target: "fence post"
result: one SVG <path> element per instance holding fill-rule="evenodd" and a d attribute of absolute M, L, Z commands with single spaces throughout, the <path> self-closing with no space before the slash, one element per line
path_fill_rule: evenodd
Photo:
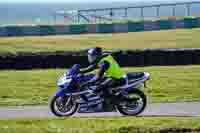
<path fill-rule="evenodd" d="M 77 13 L 78 19 L 78 23 L 80 23 L 80 13 L 79 9 Z"/>
<path fill-rule="evenodd" d="M 187 4 L 187 15 L 190 16 L 190 4 Z"/>
<path fill-rule="evenodd" d="M 114 15 L 113 10 L 114 9 L 110 8 L 110 17 L 112 18 Z"/>
<path fill-rule="evenodd" d="M 155 7 L 158 8 L 156 10 L 156 14 L 159 19 L 160 15 L 160 6 Z"/>
<path fill-rule="evenodd" d="M 95 21 L 94 19 L 95 23 L 98 21 L 95 15 Z M 95 9 L 94 11 L 95 13 L 93 14 L 96 14 L 97 13 Z"/>
<path fill-rule="evenodd" d="M 176 5 L 174 5 L 173 8 L 173 16 L 176 16 Z"/>
<path fill-rule="evenodd" d="M 128 8 L 125 8 L 125 16 L 127 19 L 128 15 Z"/>
<path fill-rule="evenodd" d="M 143 20 L 144 18 L 144 7 L 141 7 L 141 16 Z"/>
<path fill-rule="evenodd" d="M 56 26 L 57 23 L 57 14 L 55 13 L 53 17 L 54 17 L 54 22 Z"/>

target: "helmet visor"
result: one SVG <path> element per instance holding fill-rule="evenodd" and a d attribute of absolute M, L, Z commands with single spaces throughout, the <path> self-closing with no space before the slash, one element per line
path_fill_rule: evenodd
<path fill-rule="evenodd" d="M 89 54 L 88 55 L 88 59 L 89 63 L 93 63 L 96 59 L 96 56 Z"/>

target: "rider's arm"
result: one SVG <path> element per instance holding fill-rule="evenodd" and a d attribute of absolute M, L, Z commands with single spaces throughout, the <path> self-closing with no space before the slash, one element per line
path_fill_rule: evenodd
<path fill-rule="evenodd" d="M 110 66 L 109 62 L 105 61 L 104 61 L 97 66 L 99 66 L 99 70 L 97 72 L 95 79 L 96 81 L 100 80 L 103 76 L 105 72 L 109 67 Z"/>
<path fill-rule="evenodd" d="M 98 82 L 103 76 L 105 72 L 109 67 L 111 65 L 106 61 L 104 61 L 97 66 L 98 68 L 99 66 L 99 69 L 96 74 L 94 78 L 87 83 L 85 84 L 91 83 L 92 84 Z"/>
<path fill-rule="evenodd" d="M 92 64 L 86 68 L 81 70 L 82 73 L 87 73 L 91 72 L 97 68 L 97 64 Z"/>

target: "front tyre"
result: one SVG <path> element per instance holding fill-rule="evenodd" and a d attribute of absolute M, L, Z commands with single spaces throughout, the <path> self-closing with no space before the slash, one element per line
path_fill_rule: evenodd
<path fill-rule="evenodd" d="M 51 112 L 56 116 L 61 117 L 65 117 L 73 115 L 77 110 L 78 108 L 78 104 L 73 102 L 72 99 L 72 97 L 61 97 L 55 96 L 50 100 L 50 104 L 49 104 Z"/>
<path fill-rule="evenodd" d="M 122 114 L 124 115 L 135 116 L 143 112 L 146 106 L 147 102 L 147 100 L 145 94 L 141 91 L 137 89 L 132 92 L 131 93 L 129 97 L 130 98 L 127 98 L 121 101 L 120 102 L 117 106 L 118 111 Z"/>

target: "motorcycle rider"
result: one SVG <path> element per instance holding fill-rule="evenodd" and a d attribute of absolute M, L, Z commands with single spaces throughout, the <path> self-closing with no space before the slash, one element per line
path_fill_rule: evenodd
<path fill-rule="evenodd" d="M 95 47 L 88 50 L 88 60 L 90 64 L 87 68 L 81 70 L 82 73 L 87 73 L 91 72 L 96 69 L 98 69 L 94 78 L 85 85 L 91 84 L 95 84 L 99 83 L 94 91 L 97 92 L 103 90 L 103 92 L 104 96 L 108 96 L 112 93 L 109 90 L 109 88 L 114 88 L 118 86 L 121 86 L 126 84 L 125 72 L 123 70 L 119 65 L 117 61 L 109 54 L 103 54 L 102 50 L 103 49 L 99 47 Z"/>

